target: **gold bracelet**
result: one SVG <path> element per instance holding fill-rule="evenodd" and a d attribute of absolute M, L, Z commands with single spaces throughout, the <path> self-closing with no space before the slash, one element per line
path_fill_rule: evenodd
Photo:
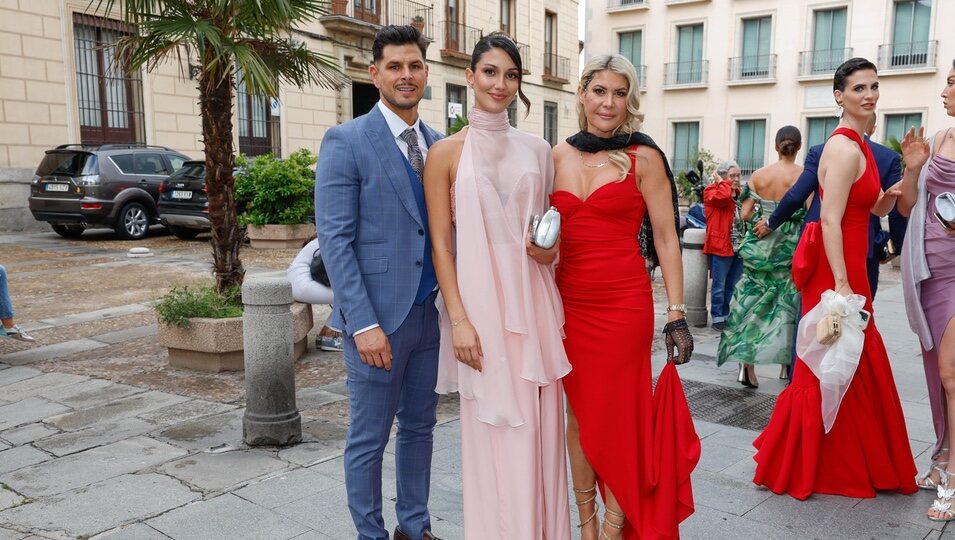
<path fill-rule="evenodd" d="M 467 316 L 466 315 L 456 321 L 452 320 L 451 321 L 451 326 L 454 327 L 458 326 L 463 321 L 467 320 Z"/>

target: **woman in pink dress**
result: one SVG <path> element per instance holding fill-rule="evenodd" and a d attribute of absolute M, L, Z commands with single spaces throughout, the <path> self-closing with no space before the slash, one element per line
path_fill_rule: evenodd
<path fill-rule="evenodd" d="M 931 468 L 916 479 L 920 488 L 936 491 L 938 497 L 928 512 L 929 519 L 936 521 L 955 521 L 955 482 L 949 478 L 955 471 L 955 456 L 950 434 L 955 432 L 955 296 L 951 292 L 955 284 L 955 231 L 948 228 L 935 216 L 940 194 L 955 192 L 955 129 L 947 128 L 926 141 L 923 127 L 916 136 L 914 130 L 910 130 L 902 141 L 905 169 L 898 206 L 901 213 L 910 219 L 902 249 L 902 269 L 904 298 L 911 328 L 919 336 L 937 440 L 933 453 Z M 955 118 L 955 60 L 953 62 L 941 95 L 947 115 Z"/>
<path fill-rule="evenodd" d="M 513 40 L 497 32 L 478 41 L 466 76 L 476 100 L 466 129 L 431 146 L 423 175 L 434 261 L 441 293 L 437 302 L 442 323 L 437 392 L 460 392 L 465 539 L 567 540 L 570 534 L 561 378 L 571 370 L 562 343 L 563 311 L 554 281 L 552 266 L 558 247 L 545 250 L 528 243 L 528 225 L 533 216 L 544 212 L 553 177 L 550 146 L 543 140 L 510 127 L 506 107 L 518 96 L 530 107 L 521 90 L 522 62 Z"/>

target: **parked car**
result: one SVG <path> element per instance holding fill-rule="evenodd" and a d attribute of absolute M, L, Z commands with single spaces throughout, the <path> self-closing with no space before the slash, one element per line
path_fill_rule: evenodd
<path fill-rule="evenodd" d="M 205 189 L 205 161 L 187 161 L 181 167 L 161 183 L 158 204 L 159 219 L 174 236 L 183 239 L 192 239 L 202 232 L 209 231 L 211 227 L 208 217 L 208 199 Z"/>
<path fill-rule="evenodd" d="M 157 203 L 161 181 L 189 160 L 187 156 L 165 147 L 137 144 L 114 144 L 92 145 L 64 144 L 46 152 L 32 181 L 28 205 L 36 220 L 49 222 L 55 232 L 65 237 L 77 237 L 88 227 L 112 227 L 121 239 L 140 239 L 146 235 L 150 224 L 159 223 Z"/>

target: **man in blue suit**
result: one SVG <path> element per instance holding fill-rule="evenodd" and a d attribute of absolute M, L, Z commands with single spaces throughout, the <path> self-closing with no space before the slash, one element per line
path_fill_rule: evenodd
<path fill-rule="evenodd" d="M 777 228 L 780 224 L 789 219 L 803 205 L 810 195 L 814 195 L 804 221 L 806 223 L 819 220 L 820 203 L 818 193 L 819 184 L 817 170 L 824 143 L 810 148 L 804 164 L 804 170 L 799 179 L 786 194 L 771 216 L 758 223 L 753 230 L 761 238 Z M 896 152 L 870 139 L 875 130 L 877 117 L 875 112 L 867 125 L 865 138 L 874 156 L 879 173 L 882 189 L 887 190 L 901 179 L 900 157 Z M 869 247 L 867 262 L 867 268 L 871 294 L 874 300 L 877 291 L 880 261 L 878 251 L 885 243 L 886 238 L 878 217 L 873 215 L 870 219 Z M 894 208 L 889 215 L 890 231 L 887 236 L 893 241 L 898 254 L 903 239 L 907 220 Z"/>
<path fill-rule="evenodd" d="M 350 416 L 344 458 L 348 506 L 360 540 L 389 539 L 382 516 L 381 476 L 383 455 L 395 417 L 398 423 L 395 448 L 397 488 L 395 540 L 433 539 L 428 508 L 431 463 L 437 399 L 435 391 L 439 340 L 438 314 L 434 305 L 437 283 L 432 260 L 421 174 L 428 147 L 441 136 L 418 119 L 417 109 L 427 84 L 426 41 L 412 26 L 385 26 L 375 36 L 369 70 L 381 100 L 365 115 L 330 129 L 323 138 L 316 171 L 316 223 L 322 256 L 336 297 L 332 325 L 343 329 Z"/>

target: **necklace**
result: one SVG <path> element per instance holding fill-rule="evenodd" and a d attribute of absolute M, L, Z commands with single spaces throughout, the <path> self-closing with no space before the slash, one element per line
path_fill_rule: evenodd
<path fill-rule="evenodd" d="M 609 163 L 610 159 L 609 155 L 605 160 L 599 163 L 595 164 L 591 164 L 586 162 L 583 155 L 582 151 L 578 151 L 581 163 L 586 167 L 591 168 L 599 168 L 603 167 Z"/>

